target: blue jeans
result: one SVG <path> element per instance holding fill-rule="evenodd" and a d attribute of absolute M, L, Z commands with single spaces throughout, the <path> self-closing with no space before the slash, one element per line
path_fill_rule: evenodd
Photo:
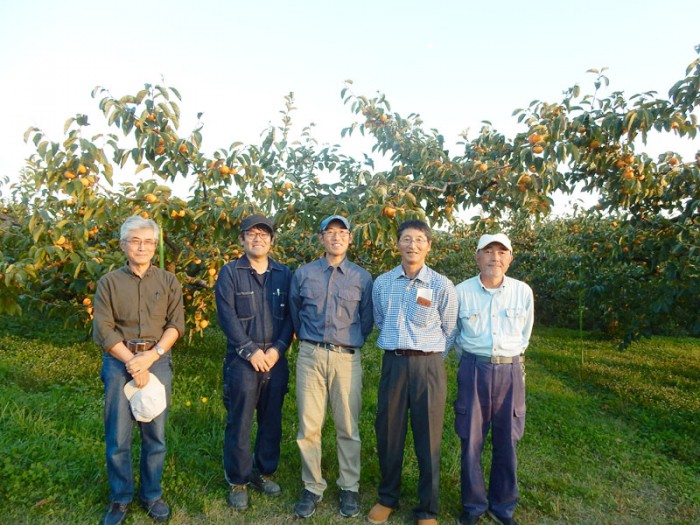
<path fill-rule="evenodd" d="M 122 504 L 131 502 L 135 493 L 131 457 L 131 449 L 134 425 L 138 425 L 141 435 L 140 478 L 140 499 L 145 502 L 152 502 L 162 497 L 161 480 L 166 452 L 165 433 L 166 422 L 171 400 L 172 372 L 172 363 L 170 353 L 166 354 L 151 366 L 150 370 L 165 386 L 167 398 L 167 409 L 149 423 L 136 422 L 133 418 L 128 401 L 123 391 L 124 385 L 132 379 L 124 363 L 105 352 L 101 373 L 101 378 L 104 384 L 105 396 L 104 422 L 105 432 L 107 476 L 110 487 L 110 500 Z"/>
<path fill-rule="evenodd" d="M 280 457 L 280 446 L 282 434 L 282 407 L 288 389 L 289 369 L 287 359 L 283 355 L 269 372 L 256 372 L 248 361 L 240 357 L 234 352 L 228 352 L 224 360 L 223 369 L 223 402 L 227 412 L 224 442 L 224 462 L 225 476 L 228 483 L 239 485 L 248 483 L 254 468 L 263 475 L 272 475 L 277 469 Z M 257 433 L 253 453 L 250 446 L 253 418 L 257 410 Z"/>

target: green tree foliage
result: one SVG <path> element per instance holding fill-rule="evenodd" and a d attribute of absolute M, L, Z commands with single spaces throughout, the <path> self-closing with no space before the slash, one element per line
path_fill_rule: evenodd
<path fill-rule="evenodd" d="M 183 282 L 190 334 L 203 330 L 212 314 L 214 283 L 220 266 L 242 252 L 237 243 L 238 224 L 248 213 L 261 212 L 275 217 L 280 230 L 273 253 L 292 268 L 320 254 L 315 232 L 322 216 L 345 213 L 354 224 L 353 257 L 376 275 L 398 263 L 395 240 L 398 223 L 409 218 L 425 219 L 438 230 L 429 263 L 458 282 L 476 272 L 472 255 L 477 236 L 486 231 L 506 230 L 515 240 L 518 261 L 512 272 L 532 283 L 538 298 L 540 320 L 604 328 L 619 337 L 622 345 L 665 328 L 698 335 L 699 255 L 700 157 L 685 159 L 672 151 L 653 158 L 644 151 L 649 134 L 670 134 L 693 140 L 698 134 L 697 107 L 700 100 L 700 59 L 696 59 L 664 99 L 651 92 L 626 97 L 621 91 L 604 95 L 608 77 L 596 70 L 592 93 L 585 94 L 575 85 L 556 103 L 536 101 L 513 112 L 524 130 L 509 139 L 486 122 L 475 138 L 464 136 L 453 154 L 437 129 L 425 130 L 419 116 L 395 113 L 383 95 L 370 98 L 355 94 L 348 80 L 340 94 L 355 120 L 340 132 L 346 138 L 358 133 L 371 137 L 372 147 L 360 160 L 345 154 L 339 145 L 319 145 L 307 127 L 296 136 L 292 124 L 293 94 L 286 96 L 280 124 L 266 129 L 259 145 L 236 142 L 209 155 L 202 152 L 202 122 L 186 135 L 180 135 L 180 93 L 173 87 L 147 85 L 136 94 L 116 97 L 100 86 L 93 91 L 111 133 L 87 136 L 87 118 L 81 114 L 66 121 L 64 138 L 54 142 L 39 129 L 30 127 L 25 138 L 36 146 L 0 215 L 0 313 L 18 313 L 24 308 L 41 308 L 88 327 L 92 316 L 91 298 L 98 278 L 124 261 L 118 247 L 118 227 L 125 218 L 136 213 L 155 218 L 162 226 L 165 248 L 163 264 Z M 553 193 L 577 191 L 594 192 L 600 199 L 596 206 L 567 218 L 549 218 Z M 151 174 L 146 179 L 114 185 L 114 173 Z M 173 192 L 174 184 L 185 181 L 192 186 L 184 199 Z M 473 214 L 467 224 L 458 218 Z"/>

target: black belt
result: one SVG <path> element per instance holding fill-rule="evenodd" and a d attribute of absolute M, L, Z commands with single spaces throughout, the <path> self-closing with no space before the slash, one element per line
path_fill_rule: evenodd
<path fill-rule="evenodd" d="M 387 350 L 387 352 L 393 354 L 397 356 L 429 356 L 439 354 L 439 352 L 425 352 L 416 350 L 406 349 L 397 349 L 395 350 Z"/>
<path fill-rule="evenodd" d="M 506 364 L 523 363 L 525 360 L 525 356 L 521 354 L 517 356 L 486 356 L 478 355 L 471 353 L 466 353 L 465 356 L 479 362 L 484 362 L 498 365 L 499 364 Z"/>
<path fill-rule="evenodd" d="M 129 350 L 134 354 L 147 351 L 153 348 L 158 341 L 151 339 L 133 339 L 131 340 L 124 341 L 124 343 Z"/>
<path fill-rule="evenodd" d="M 312 345 L 331 351 L 341 353 L 354 354 L 357 349 L 352 347 L 346 347 L 329 343 L 319 343 L 307 340 L 306 342 Z"/>

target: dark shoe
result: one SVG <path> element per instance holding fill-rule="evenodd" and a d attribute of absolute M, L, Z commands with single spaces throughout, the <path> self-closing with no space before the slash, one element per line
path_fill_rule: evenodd
<path fill-rule="evenodd" d="M 148 516 L 157 522 L 163 522 L 167 521 L 170 517 L 171 512 L 169 506 L 162 499 L 158 499 L 150 502 L 142 502 L 142 506 L 146 511 Z"/>
<path fill-rule="evenodd" d="M 359 495 L 357 492 L 341 489 L 339 494 L 340 506 L 340 514 L 344 517 L 354 517 L 358 515 L 360 511 Z"/>
<path fill-rule="evenodd" d="M 228 502 L 229 506 L 238 511 L 242 511 L 247 509 L 249 505 L 249 500 L 248 496 L 247 485 L 231 485 L 230 490 L 228 497 Z"/>
<path fill-rule="evenodd" d="M 477 525 L 480 520 L 482 515 L 470 515 L 465 512 L 460 515 L 459 522 L 460 525 Z"/>
<path fill-rule="evenodd" d="M 268 477 L 263 475 L 254 470 L 250 480 L 251 487 L 263 493 L 268 496 L 275 497 L 282 495 L 280 486 Z"/>
<path fill-rule="evenodd" d="M 105 516 L 102 522 L 102 525 L 121 525 L 125 520 L 129 505 L 128 503 L 122 504 L 115 502 L 111 502 L 110 507 Z"/>
<path fill-rule="evenodd" d="M 315 513 L 316 505 L 322 501 L 322 496 L 314 494 L 306 489 L 304 489 L 300 499 L 295 506 L 295 513 L 298 517 L 305 518 L 311 517 Z"/>
<path fill-rule="evenodd" d="M 519 525 L 519 523 L 513 518 L 500 517 L 495 514 L 489 510 L 488 513 L 489 517 L 496 523 L 500 525 Z"/>

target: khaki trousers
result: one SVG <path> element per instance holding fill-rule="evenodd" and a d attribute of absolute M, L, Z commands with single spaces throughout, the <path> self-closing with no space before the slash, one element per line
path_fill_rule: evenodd
<path fill-rule="evenodd" d="M 329 401 L 335 426 L 339 469 L 337 484 L 342 490 L 359 491 L 361 443 L 358 424 L 361 410 L 362 396 L 362 376 L 361 357 L 359 349 L 353 354 L 330 351 L 301 340 L 296 367 L 296 394 L 299 422 L 297 441 L 300 450 L 302 469 L 302 479 L 306 489 L 317 495 L 322 495 L 328 485 L 321 472 L 322 449 L 321 434 Z"/>

